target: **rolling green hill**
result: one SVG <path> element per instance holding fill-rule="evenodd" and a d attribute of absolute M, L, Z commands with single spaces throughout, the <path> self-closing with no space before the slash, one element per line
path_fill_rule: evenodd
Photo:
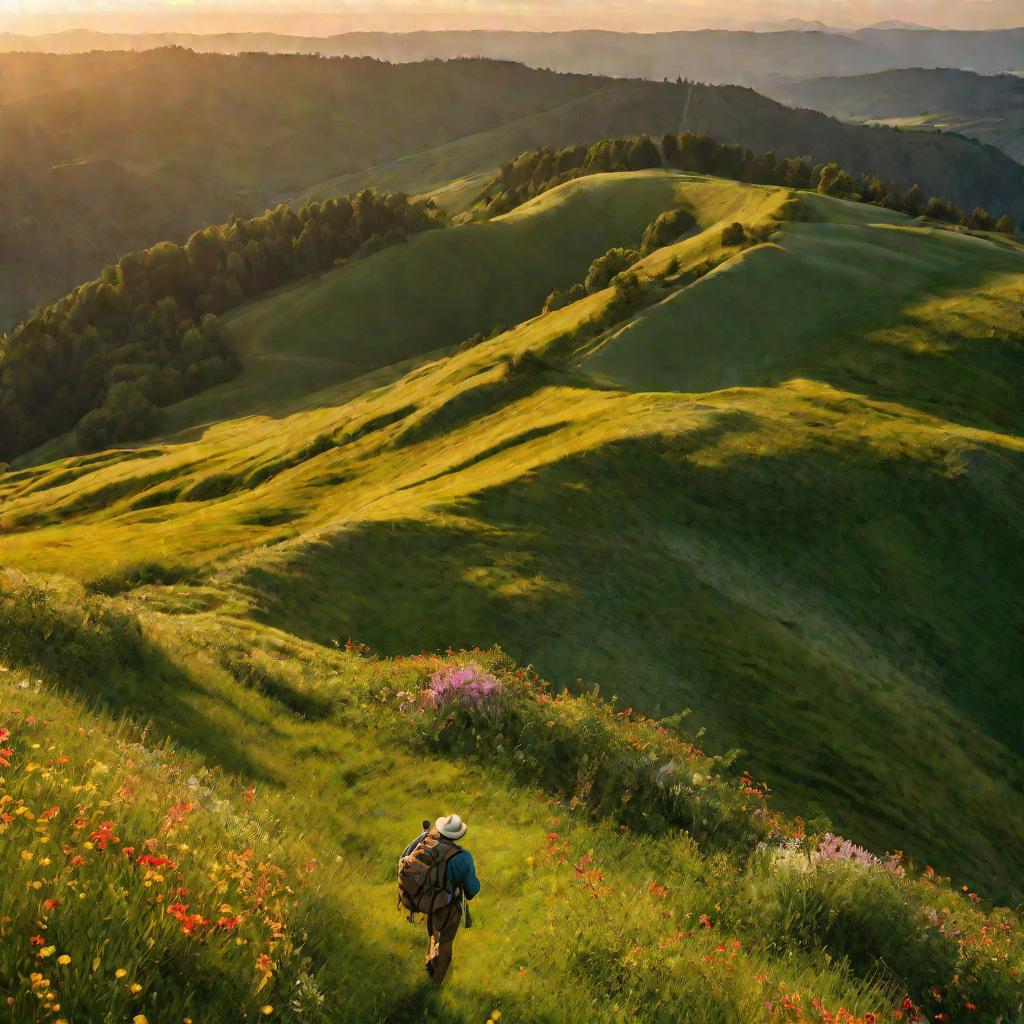
<path fill-rule="evenodd" d="M 845 124 L 811 111 L 795 111 L 746 89 L 553 73 L 503 61 L 472 59 L 391 64 L 369 58 L 328 59 L 297 54 L 251 53 L 233 56 L 168 48 L 138 53 L 101 51 L 62 56 L 36 53 L 0 53 L 0 200 L 5 210 L 0 239 L 0 325 L 11 325 L 38 304 L 51 301 L 123 254 L 165 240 L 183 242 L 195 229 L 278 204 L 357 191 L 367 185 L 434 194 L 456 213 L 469 204 L 483 175 L 526 149 L 590 142 L 616 135 L 692 131 L 781 156 L 807 156 L 814 162 L 837 160 L 854 173 L 873 172 L 971 208 L 979 204 L 1024 219 L 1024 170 L 1002 153 L 955 136 L 909 133 Z"/>
<path fill-rule="evenodd" d="M 651 714 L 692 707 L 713 751 L 741 745 L 745 763 L 771 783 L 786 811 L 830 818 L 835 828 L 877 850 L 898 847 L 1001 898 L 1017 898 L 1024 845 L 1019 676 L 1006 648 L 1023 624 L 1020 510 L 1024 464 L 1020 399 L 1024 249 L 1017 240 L 941 228 L 883 210 L 775 188 L 656 171 L 585 178 L 546 193 L 498 221 L 432 233 L 241 309 L 230 322 L 250 366 L 237 380 L 177 407 L 175 433 L 134 449 L 29 463 L 0 477 L 0 562 L 20 571 L 74 577 L 105 593 L 129 593 L 133 607 L 184 626 L 264 629 L 321 646 L 352 636 L 384 654 L 498 644 L 560 686 L 582 679 Z M 609 245 L 634 245 L 652 213 L 682 203 L 697 228 L 638 263 L 636 287 L 609 289 L 545 316 L 535 316 L 546 290 L 581 277 L 589 260 Z M 508 333 L 447 356 L 463 335 L 505 321 Z M 722 227 L 744 224 L 746 244 L 726 244 Z"/>
<path fill-rule="evenodd" d="M 867 75 L 811 79 L 769 87 L 766 91 L 783 102 L 812 108 L 841 119 L 862 122 L 879 122 L 910 127 L 934 127 L 958 132 L 999 148 L 1020 162 L 1024 160 L 1024 80 L 1013 74 L 987 75 L 951 68 L 930 69 L 910 68 Z"/>

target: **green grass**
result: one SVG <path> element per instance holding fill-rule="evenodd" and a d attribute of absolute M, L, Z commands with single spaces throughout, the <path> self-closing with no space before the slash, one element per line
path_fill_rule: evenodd
<path fill-rule="evenodd" d="M 227 318 L 229 331 L 246 366 L 235 383 L 182 405 L 175 420 L 181 422 L 222 415 L 239 407 L 267 409 L 288 399 L 307 399 L 310 391 L 460 343 L 472 335 L 514 325 L 538 313 L 550 291 L 581 278 L 592 260 L 614 245 L 637 244 L 648 222 L 673 203 L 680 181 L 668 173 L 652 172 L 636 182 L 604 178 L 582 181 L 536 201 L 506 217 L 435 233 L 426 232 L 401 245 L 249 304 Z"/>
<path fill-rule="evenodd" d="M 898 847 L 997 898 L 1018 899 L 1024 846 L 1019 674 L 1006 652 L 1023 619 L 1020 508 L 1024 452 L 1020 418 L 1024 252 L 1016 241 L 949 231 L 863 206 L 699 177 L 658 173 L 583 179 L 543 196 L 498 222 L 435 233 L 244 309 L 232 322 L 251 366 L 240 382 L 177 410 L 181 432 L 101 461 L 67 458 L 0 477 L 0 561 L 17 569 L 77 577 L 100 591 L 124 588 L 155 613 L 250 621 L 321 646 L 353 636 L 384 654 L 499 644 L 561 687 L 582 678 L 650 713 L 692 707 L 713 751 L 737 746 L 789 812 L 831 819 L 838 830 L 877 850 Z M 646 301 L 610 323 L 611 291 L 543 317 L 534 316 L 546 291 L 579 279 L 591 257 L 611 244 L 634 244 L 650 216 L 677 200 L 692 209 L 701 231 L 639 264 Z M 519 327 L 452 357 L 439 355 L 494 317 Z M 722 247 L 721 226 L 739 220 L 766 242 L 741 250 Z"/>
<path fill-rule="evenodd" d="M 1007 911 L 991 915 L 939 881 L 840 864 L 806 866 L 788 854 L 757 853 L 756 835 L 793 825 L 768 814 L 762 797 L 728 771 L 643 721 L 615 719 L 598 702 L 549 699 L 493 652 L 471 656 L 500 674 L 505 713 L 532 722 L 515 748 L 537 761 L 539 774 L 528 784 L 514 768 L 515 758 L 502 753 L 504 720 L 455 711 L 443 718 L 402 713 L 396 690 L 416 689 L 448 659 L 369 659 L 358 651 L 314 647 L 284 633 L 218 616 L 149 612 L 142 602 L 102 602 L 73 588 L 6 582 L 0 607 L 0 723 L 8 730 L 0 870 L 13 881 L 0 931 L 0 990 L 12 1001 L 13 1019 L 483 1021 L 498 1010 L 504 1020 L 613 1022 L 663 1020 L 667 1013 L 687 1022 L 824 1020 L 812 999 L 863 1024 L 872 1011 L 879 1021 L 896 1021 L 895 1009 L 907 995 L 931 1009 L 960 1007 L 969 999 L 990 1019 L 1019 998 L 1020 924 Z M 394 858 L 425 814 L 457 806 L 469 822 L 484 889 L 474 908 L 474 928 L 460 934 L 449 984 L 438 993 L 424 983 L 422 926 L 412 927 L 394 906 Z M 544 785 L 570 753 L 589 772 L 674 760 L 687 766 L 679 789 L 709 816 L 727 807 L 751 832 L 722 840 L 659 829 L 615 828 L 615 815 L 593 819 L 584 790 Z M 275 666 L 281 688 L 277 695 L 317 692 L 326 711 L 312 718 L 252 686 L 239 661 Z M 168 906 L 186 901 L 206 922 L 186 936 Z M 605 766 L 586 767 L 604 736 Z M 172 857 L 148 871 L 138 854 Z M 274 968 L 265 984 L 257 960 L 269 955 Z M 772 1004 L 802 1000 L 805 1016 Z M 216 923 L 240 915 L 233 929 Z"/>

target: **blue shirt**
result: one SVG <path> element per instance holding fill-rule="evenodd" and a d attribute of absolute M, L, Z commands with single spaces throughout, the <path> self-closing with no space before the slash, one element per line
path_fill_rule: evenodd
<path fill-rule="evenodd" d="M 449 860 L 446 867 L 446 881 L 453 889 L 462 887 L 467 899 L 471 900 L 480 892 L 481 884 L 476 874 L 474 861 L 471 853 L 467 850 L 463 849 Z M 408 856 L 427 836 L 429 832 L 422 832 L 405 850 L 402 856 Z"/>
<path fill-rule="evenodd" d="M 475 865 L 471 853 L 467 850 L 462 850 L 448 861 L 446 879 L 454 888 L 462 887 L 468 900 L 472 900 L 479 892 L 481 888 L 481 884 L 475 872 Z"/>

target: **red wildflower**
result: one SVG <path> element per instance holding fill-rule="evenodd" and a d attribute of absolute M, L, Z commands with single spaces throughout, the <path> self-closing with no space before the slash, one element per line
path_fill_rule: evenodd
<path fill-rule="evenodd" d="M 0 727 L 0 742 L 7 741 L 10 737 L 10 731 L 5 727 Z"/>
<path fill-rule="evenodd" d="M 231 930 L 237 927 L 240 923 L 242 919 L 240 915 L 236 915 L 228 917 L 221 917 L 217 922 L 216 927 L 226 930 Z"/>
<path fill-rule="evenodd" d="M 0 747 L 0 767 L 10 767 L 10 759 L 13 755 L 13 748 L 7 747 Z"/>
<path fill-rule="evenodd" d="M 53 898 L 49 898 L 43 901 L 43 906 L 45 910 L 51 911 L 59 907 L 62 903 L 58 900 Z"/>
<path fill-rule="evenodd" d="M 39 820 L 44 821 L 50 820 L 60 813 L 60 808 L 57 806 L 52 806 L 42 812 L 39 816 Z"/>
<path fill-rule="evenodd" d="M 701 925 L 709 930 L 712 926 L 712 923 L 710 919 L 707 914 L 701 914 L 699 920 Z"/>
<path fill-rule="evenodd" d="M 182 932 L 187 936 L 191 936 L 196 928 L 201 928 L 209 925 L 209 921 L 197 913 L 188 914 L 189 905 L 180 902 L 176 902 L 168 905 L 167 912 L 177 920 L 182 926 Z"/>
<path fill-rule="evenodd" d="M 30 937 L 29 941 L 30 945 L 36 946 L 40 946 L 40 947 L 45 945 L 45 938 L 41 935 L 38 934 Z"/>
<path fill-rule="evenodd" d="M 81 867 L 85 863 L 84 859 L 81 855 L 77 855 L 70 860 L 71 867 Z"/>
<path fill-rule="evenodd" d="M 146 854 L 142 854 L 136 858 L 136 863 L 150 868 L 157 869 L 164 867 L 169 867 L 172 871 L 177 865 L 171 859 L 165 856 Z"/>
<path fill-rule="evenodd" d="M 114 823 L 111 821 L 103 821 L 94 832 L 90 834 L 89 839 L 101 850 L 105 850 L 108 844 L 112 842 L 116 844 L 120 842 L 119 837 L 114 834 Z"/>

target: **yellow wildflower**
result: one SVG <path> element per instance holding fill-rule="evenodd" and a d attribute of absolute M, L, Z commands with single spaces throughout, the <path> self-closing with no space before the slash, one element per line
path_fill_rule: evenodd
<path fill-rule="evenodd" d="M 148 1018 L 143 1014 L 138 1014 L 133 1017 L 133 1024 L 148 1024 Z"/>
<path fill-rule="evenodd" d="M 52 955 L 55 951 L 55 946 L 46 946 L 40 949 L 38 955 L 41 958 L 46 958 Z"/>
<path fill-rule="evenodd" d="M 273 1005 L 268 1004 L 261 1007 L 261 1011 L 263 1015 L 270 1016 L 273 1012 Z"/>
<path fill-rule="evenodd" d="M 122 968 L 115 969 L 115 978 L 120 979 L 127 975 L 127 970 Z"/>
<path fill-rule="evenodd" d="M 137 983 L 132 983 L 129 987 L 129 991 L 133 994 L 137 994 L 142 991 L 142 984 L 135 982 Z"/>
<path fill-rule="evenodd" d="M 66 954 L 61 954 L 57 959 L 57 963 L 62 966 L 68 966 L 71 962 L 71 957 Z"/>

